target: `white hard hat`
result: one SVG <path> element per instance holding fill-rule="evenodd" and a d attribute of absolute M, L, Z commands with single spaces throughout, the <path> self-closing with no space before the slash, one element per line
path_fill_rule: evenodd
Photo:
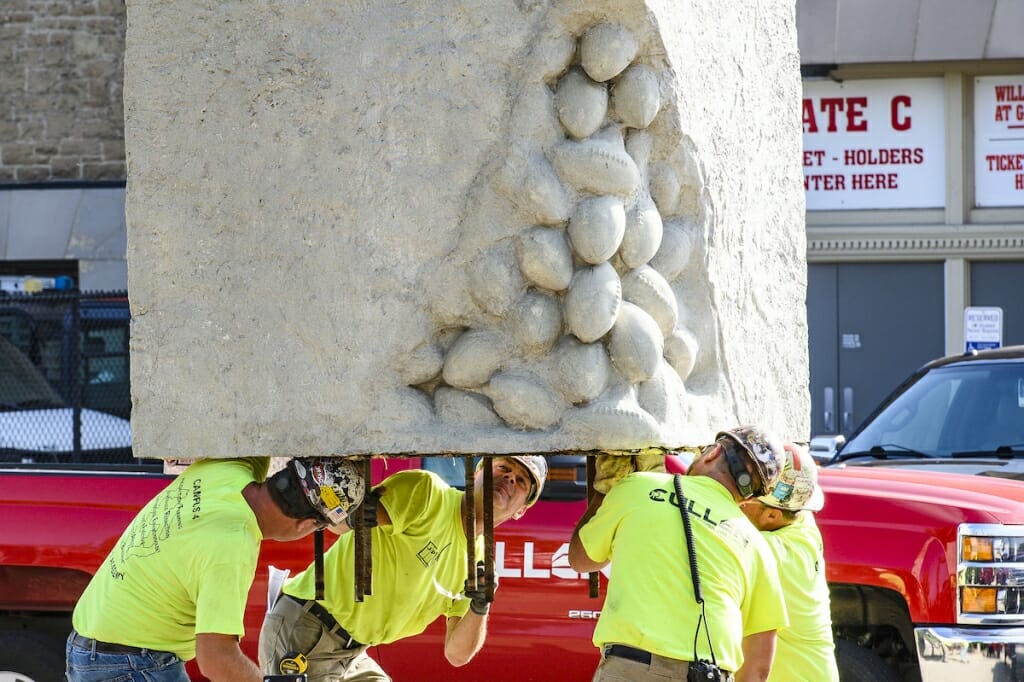
<path fill-rule="evenodd" d="M 548 471 L 548 467 L 546 459 L 541 455 L 515 454 L 517 455 L 499 455 L 495 457 L 502 457 L 513 460 L 519 463 L 527 470 L 532 482 L 532 486 L 526 501 L 527 507 L 532 506 L 539 498 L 544 487 Z M 484 458 L 481 458 L 476 467 L 478 470 L 483 466 Z"/>
<path fill-rule="evenodd" d="M 335 525 L 346 519 L 350 511 L 362 503 L 365 492 L 365 484 L 359 466 L 351 460 L 339 457 L 315 457 L 313 458 L 294 458 L 288 463 L 295 473 L 302 490 L 303 496 L 315 512 L 331 525 Z"/>
<path fill-rule="evenodd" d="M 547 461 L 542 455 L 512 455 L 508 457 L 518 462 L 526 468 L 532 479 L 533 483 L 532 489 L 527 499 L 527 506 L 532 506 L 539 498 L 545 484 L 548 470 Z"/>

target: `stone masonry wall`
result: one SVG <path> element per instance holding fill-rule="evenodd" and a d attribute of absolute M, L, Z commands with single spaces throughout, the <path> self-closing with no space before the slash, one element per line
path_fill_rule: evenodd
<path fill-rule="evenodd" d="M 124 39 L 126 27 L 126 12 L 124 0 L 0 0 L 0 182 L 29 182 L 122 180 L 126 176 L 122 104 Z"/>

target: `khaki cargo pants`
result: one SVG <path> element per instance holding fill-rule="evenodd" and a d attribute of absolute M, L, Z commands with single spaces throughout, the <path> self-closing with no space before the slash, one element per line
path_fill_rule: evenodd
<path fill-rule="evenodd" d="M 264 674 L 279 674 L 278 663 L 286 654 L 297 652 L 305 654 L 308 664 L 306 672 L 309 682 L 391 682 L 391 678 L 366 652 L 366 647 L 346 648 L 346 641 L 331 632 L 314 616 L 304 611 L 301 605 L 288 598 L 279 598 L 266 617 L 260 634 L 259 649 L 260 666 Z"/>

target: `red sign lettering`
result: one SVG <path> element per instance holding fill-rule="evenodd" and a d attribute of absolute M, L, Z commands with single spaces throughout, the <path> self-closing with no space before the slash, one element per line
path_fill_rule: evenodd
<path fill-rule="evenodd" d="M 985 159 L 988 166 L 988 171 L 1024 171 L 1024 154 L 993 154 L 991 155 L 986 155 Z"/>
<path fill-rule="evenodd" d="M 1012 85 L 995 85 L 995 90 L 996 102 L 1020 102 L 1024 101 L 1024 87 L 1020 84 Z"/>
<path fill-rule="evenodd" d="M 814 99 L 808 98 L 802 100 L 802 121 L 805 133 L 819 133 L 818 113 L 826 116 L 825 132 L 839 132 L 839 113 L 845 113 L 844 132 L 868 132 L 868 122 L 865 118 L 868 99 L 865 95 L 856 97 L 821 97 L 816 111 Z M 910 130 L 913 118 L 908 113 L 912 103 L 910 95 L 895 95 L 890 102 L 890 124 L 893 130 L 900 131 Z"/>
<path fill-rule="evenodd" d="M 901 131 L 909 130 L 911 126 L 911 118 L 908 114 L 900 118 L 900 106 L 908 108 L 912 105 L 910 96 L 904 95 L 898 95 L 893 97 L 890 107 L 891 119 L 891 125 L 894 130 Z"/>
<path fill-rule="evenodd" d="M 804 179 L 805 191 L 811 189 L 817 191 L 828 191 L 845 190 L 845 176 L 841 174 L 827 174 L 823 175 L 805 175 Z"/>
<path fill-rule="evenodd" d="M 866 120 L 863 120 L 864 110 L 867 105 L 867 97 L 853 97 L 847 98 L 847 132 L 866 132 L 868 128 Z"/>
<path fill-rule="evenodd" d="M 851 181 L 852 189 L 857 190 L 886 189 L 898 189 L 898 173 L 878 173 L 876 174 L 855 174 L 851 176 Z"/>
<path fill-rule="evenodd" d="M 823 150 L 815 150 L 811 151 L 805 150 L 803 153 L 803 164 L 805 167 L 810 166 L 821 166 L 825 153 Z"/>

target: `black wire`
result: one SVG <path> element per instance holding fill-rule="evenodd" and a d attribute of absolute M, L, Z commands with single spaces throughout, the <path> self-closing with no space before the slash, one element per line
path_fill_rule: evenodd
<path fill-rule="evenodd" d="M 691 525 L 687 508 L 687 501 L 681 487 L 681 475 L 677 474 L 674 477 L 674 486 L 682 519 L 695 599 L 700 606 L 701 610 L 694 636 L 694 661 L 698 661 L 697 648 L 697 642 L 702 623 L 703 623 L 711 656 L 711 662 L 717 666 L 717 662 L 710 636 L 710 632 L 706 616 L 706 606 L 701 591 L 698 567 Z"/>

